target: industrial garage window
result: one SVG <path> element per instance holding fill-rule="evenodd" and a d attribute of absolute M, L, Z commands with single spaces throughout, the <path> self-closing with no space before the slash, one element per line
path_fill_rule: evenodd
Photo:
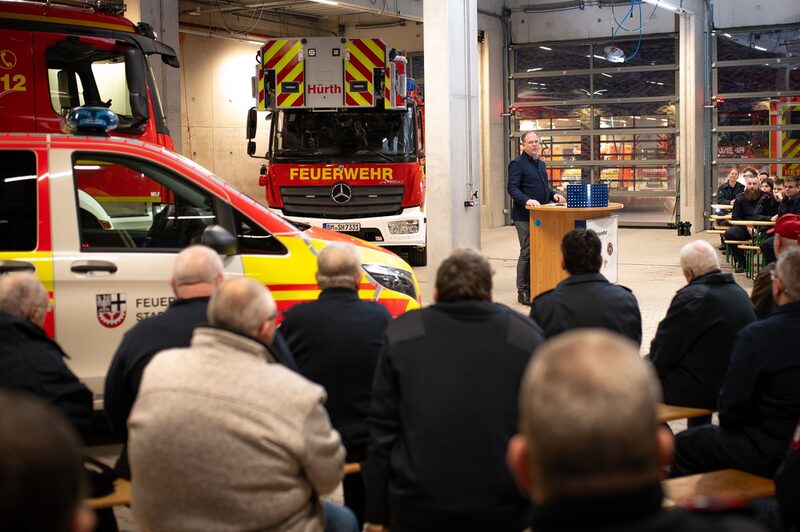
<path fill-rule="evenodd" d="M 749 166 L 781 177 L 800 176 L 800 43 L 800 25 L 775 28 L 752 28 L 718 29 L 713 33 L 712 60 L 712 89 L 714 107 L 712 111 L 712 173 L 710 187 L 714 193 L 727 174 L 731 166 L 742 168 Z"/>
<path fill-rule="evenodd" d="M 509 145 L 509 155 L 515 157 L 519 152 L 519 136 L 530 129 L 539 132 L 544 148 L 542 155 L 547 162 L 552 184 L 560 188 L 570 183 L 608 183 L 610 188 L 610 200 L 624 203 L 626 208 L 620 216 L 620 224 L 664 225 L 675 220 L 676 215 L 679 166 L 677 155 L 678 132 L 677 127 L 678 103 L 677 35 L 644 36 L 637 54 L 622 64 L 609 62 L 603 49 L 611 43 L 606 39 L 583 42 L 546 42 L 515 45 L 510 55 L 512 73 L 510 82 L 512 139 Z M 615 44 L 630 53 L 636 48 L 636 41 L 617 38 Z"/>
<path fill-rule="evenodd" d="M 12 150 L 0 150 L 0 251 L 31 251 L 37 248 L 37 179 L 36 158 L 34 153 L 30 151 Z"/>

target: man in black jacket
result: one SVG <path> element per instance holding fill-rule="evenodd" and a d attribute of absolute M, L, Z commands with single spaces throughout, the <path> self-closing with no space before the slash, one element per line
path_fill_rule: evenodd
<path fill-rule="evenodd" d="M 784 252 L 778 261 L 773 279 L 772 293 L 778 307 L 767 317 L 749 324 L 738 333 L 719 399 L 719 425 L 706 425 L 690 429 L 676 435 L 676 453 L 672 476 L 680 476 L 726 468 L 734 468 L 771 478 L 787 453 L 800 413 L 800 343 L 791 341 L 800 329 L 800 248 L 795 248 Z"/>
<path fill-rule="evenodd" d="M 546 339 L 575 328 L 600 327 L 625 335 L 640 346 L 642 337 L 641 315 L 636 298 L 628 288 L 610 283 L 600 271 L 603 260 L 600 239 L 593 230 L 575 229 L 564 235 L 561 244 L 562 266 L 571 276 L 557 284 L 556 288 L 541 294 L 533 300 L 530 316 L 543 328 Z"/>
<path fill-rule="evenodd" d="M 298 304 L 285 313 L 280 329 L 286 340 L 302 375 L 325 388 L 328 396 L 325 406 L 330 416 L 332 426 L 340 433 L 347 452 L 347 462 L 362 462 L 366 457 L 367 437 L 367 417 L 371 396 L 372 383 L 385 330 L 392 317 L 386 308 L 378 303 L 359 300 L 358 288 L 363 276 L 360 254 L 352 244 L 332 243 L 323 248 L 318 257 L 317 281 L 322 290 L 317 301 Z M 345 503 L 363 522 L 365 501 L 364 482 L 361 473 L 350 473 L 343 481 Z"/>
<path fill-rule="evenodd" d="M 517 231 L 520 248 L 520 253 L 517 265 L 516 285 L 518 293 L 518 302 L 526 306 L 530 305 L 530 218 L 525 206 L 537 206 L 555 201 L 559 203 L 565 203 L 566 199 L 550 187 L 547 175 L 545 162 L 539 157 L 540 145 L 540 138 L 536 132 L 528 131 L 521 136 L 522 153 L 509 163 L 507 189 L 512 201 L 511 217 Z"/>
<path fill-rule="evenodd" d="M 743 172 L 745 179 L 745 190 L 737 196 L 732 208 L 732 220 L 753 220 L 754 215 L 758 214 L 756 209 L 763 194 L 759 189 L 759 184 L 753 169 L 748 169 Z M 742 241 L 746 241 L 750 240 L 751 236 L 747 228 L 740 226 L 733 226 L 726 230 L 724 237 L 725 240 Z M 738 248 L 738 244 L 729 244 L 729 249 L 734 261 L 736 273 L 741 273 L 745 271 L 745 259 L 744 252 Z"/>
<path fill-rule="evenodd" d="M 786 214 L 793 214 L 800 215 L 800 178 L 793 176 L 789 176 L 784 179 L 784 185 L 783 196 L 778 208 L 778 213 L 771 219 L 774 221 Z M 774 236 L 766 238 L 762 243 L 761 248 L 765 263 L 769 264 L 777 260 L 774 244 Z"/>
<path fill-rule="evenodd" d="M 367 530 L 401 532 L 456 530 L 463 532 L 517 532 L 527 526 L 529 503 L 517 490 L 504 459 L 507 442 L 516 431 L 518 391 L 521 377 L 534 349 L 544 341 L 541 329 L 530 319 L 491 301 L 492 273 L 487 260 L 476 251 L 464 248 L 455 250 L 438 268 L 434 305 L 402 315 L 389 325 L 375 376 L 368 424 L 370 432 L 367 465 Z"/>
<path fill-rule="evenodd" d="M 63 360 L 69 358 L 59 345 L 48 337 L 43 328 L 50 303 L 48 293 L 34 274 L 19 272 L 0 277 L 0 387 L 25 391 L 43 399 L 62 413 L 80 433 L 86 434 L 90 428 L 93 409 L 93 394 L 78 380 Z"/>
<path fill-rule="evenodd" d="M 574 531 L 639 532 L 695 532 L 718 531 L 740 532 L 762 530 L 758 525 L 737 518 L 715 515 L 694 515 L 679 509 L 664 509 L 661 483 L 662 468 L 669 462 L 672 440 L 668 429 L 660 425 L 657 414 L 658 384 L 652 372 L 640 358 L 635 344 L 618 335 L 603 330 L 582 330 L 569 332 L 551 341 L 537 353 L 525 374 L 519 400 L 520 434 L 514 436 L 508 445 L 508 462 L 521 488 L 529 494 L 535 504 L 531 529 L 537 532 Z"/>
<path fill-rule="evenodd" d="M 160 351 L 178 347 L 188 347 L 195 327 L 206 322 L 206 312 L 209 300 L 215 288 L 224 280 L 222 262 L 218 254 L 208 247 L 198 245 L 186 248 L 177 255 L 170 284 L 176 297 L 164 313 L 141 321 L 126 333 L 112 360 L 105 382 L 104 400 L 105 412 L 113 431 L 123 440 L 123 444 L 127 443 L 127 421 L 138 392 L 143 371 L 152 358 Z M 116 465 L 117 473 L 124 478 L 131 478 L 127 457 L 127 448 L 125 444 Z"/>
<path fill-rule="evenodd" d="M 705 241 L 697 240 L 683 246 L 680 252 L 681 268 L 688 284 L 676 293 L 664 318 L 660 323 L 651 345 L 649 357 L 658 374 L 666 404 L 715 409 L 722 382 L 726 373 L 734 341 L 740 329 L 756 319 L 753 306 L 745 291 L 736 283 L 731 274 L 721 273 L 716 250 Z"/>

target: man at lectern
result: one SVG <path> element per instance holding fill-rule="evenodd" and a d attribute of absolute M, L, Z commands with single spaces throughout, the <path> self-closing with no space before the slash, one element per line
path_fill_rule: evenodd
<path fill-rule="evenodd" d="M 522 153 L 510 162 L 508 169 L 508 182 L 507 189 L 512 201 L 511 217 L 517 232 L 520 245 L 520 253 L 517 265 L 517 275 L 516 282 L 519 303 L 530 306 L 530 230 L 529 214 L 525 206 L 537 206 L 552 202 L 565 203 L 566 199 L 552 188 L 548 181 L 545 162 L 539 157 L 540 145 L 540 139 L 537 133 L 533 131 L 526 131 L 521 138 L 521 145 Z"/>

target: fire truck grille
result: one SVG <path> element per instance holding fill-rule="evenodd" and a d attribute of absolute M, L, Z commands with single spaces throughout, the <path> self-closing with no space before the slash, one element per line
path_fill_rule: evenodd
<path fill-rule="evenodd" d="M 334 187 L 281 187 L 284 214 L 290 216 L 303 216 L 321 218 L 338 219 L 357 218 L 394 215 L 401 213 L 404 187 L 400 186 L 355 186 L 349 187 L 349 191 L 336 190 L 339 202 L 335 201 L 332 192 Z M 349 194 L 349 201 L 344 201 Z"/>

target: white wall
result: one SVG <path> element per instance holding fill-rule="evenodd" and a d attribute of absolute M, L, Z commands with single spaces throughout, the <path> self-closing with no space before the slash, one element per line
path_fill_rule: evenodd
<path fill-rule="evenodd" d="M 215 173 L 222 178 L 260 201 L 264 201 L 264 188 L 258 186 L 258 173 L 263 160 L 250 158 L 246 153 L 245 125 L 248 110 L 255 104 L 251 91 L 250 77 L 255 73 L 255 54 L 260 46 L 247 42 L 181 33 L 180 55 L 181 61 L 181 89 L 182 153 Z M 267 130 L 261 114 L 257 139 L 257 153 L 265 153 L 267 148 Z"/>
<path fill-rule="evenodd" d="M 800 22 L 800 0 L 712 0 L 714 11 L 714 27 L 719 28 L 787 24 Z"/>
<path fill-rule="evenodd" d="M 517 43 L 586 39 L 609 37 L 616 26 L 613 15 L 621 22 L 628 11 L 625 6 L 615 6 L 613 12 L 610 7 L 587 6 L 583 10 L 579 9 L 542 13 L 525 13 L 519 10 L 529 5 L 543 3 L 523 0 L 509 0 L 506 5 L 512 9 L 512 41 Z M 658 7 L 643 31 L 647 34 L 672 32 L 676 30 L 674 14 Z M 638 28 L 638 6 L 633 19 L 627 18 L 623 23 L 623 27 Z M 643 18 L 647 20 L 654 7 L 647 4 L 642 4 Z M 618 35 L 622 36 L 635 34 L 619 30 Z"/>
<path fill-rule="evenodd" d="M 385 28 L 359 29 L 355 27 L 358 24 L 367 24 L 374 23 L 375 19 L 369 15 L 355 17 L 349 17 L 345 26 L 344 36 L 351 38 L 380 38 L 384 40 L 389 47 L 408 52 L 419 52 L 423 51 L 423 27 L 422 23 L 413 21 L 406 21 L 406 26 L 397 26 Z"/>

